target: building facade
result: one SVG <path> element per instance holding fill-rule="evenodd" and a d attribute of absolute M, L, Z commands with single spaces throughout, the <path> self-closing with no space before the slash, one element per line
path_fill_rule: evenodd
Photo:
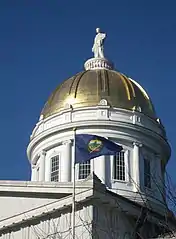
<path fill-rule="evenodd" d="M 33 130 L 27 150 L 27 154 L 31 165 L 31 182 L 0 182 L 0 188 L 2 195 L 0 199 L 1 205 L 0 238 L 6 239 L 13 238 L 24 239 L 43 238 L 73 238 L 72 231 L 72 206 L 74 151 L 74 128 L 77 135 L 82 133 L 99 135 L 121 145 L 124 149 L 115 156 L 101 156 L 84 163 L 76 164 L 76 173 L 75 226 L 76 238 L 153 238 L 165 232 L 172 232 L 176 226 L 174 217 L 168 217 L 169 210 L 166 203 L 164 175 L 165 175 L 165 168 L 170 157 L 170 147 L 167 141 L 165 129 L 157 116 L 151 100 L 149 96 L 142 86 L 134 80 L 115 70 L 112 63 L 104 57 L 103 45 L 106 34 L 102 33 L 98 28 L 93 47 L 94 57 L 85 62 L 84 66 L 85 70 L 66 80 L 60 85 L 56 89 L 49 98 L 42 111 L 39 120 Z M 4 208 L 8 201 L 9 208 Z"/>

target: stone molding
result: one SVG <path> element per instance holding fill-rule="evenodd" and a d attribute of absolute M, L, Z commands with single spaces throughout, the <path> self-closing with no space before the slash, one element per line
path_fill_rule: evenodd
<path fill-rule="evenodd" d="M 70 140 L 66 140 L 62 142 L 62 145 L 65 145 L 72 144 L 72 140 L 68 139 Z"/>
<path fill-rule="evenodd" d="M 104 120 L 111 121 L 119 123 L 119 122 L 126 123 L 133 125 L 137 125 L 146 129 L 148 129 L 156 133 L 162 137 L 165 138 L 165 132 L 163 128 L 159 125 L 157 121 L 148 117 L 141 113 L 122 109 L 112 109 L 107 106 L 102 106 L 98 105 L 100 106 L 74 110 L 74 111 L 70 112 L 71 115 L 67 121 L 65 116 L 68 112 L 62 112 L 51 117 L 49 117 L 44 120 L 38 122 L 35 127 L 33 131 L 31 136 L 31 140 L 39 134 L 56 126 L 63 125 L 67 126 L 68 124 L 80 122 L 86 121 L 84 122 L 95 120 Z M 137 121 L 133 122 L 133 116 L 137 116 L 140 117 L 140 121 Z"/>
<path fill-rule="evenodd" d="M 138 142 L 134 141 L 136 142 L 133 142 L 133 146 L 142 147 L 144 145 L 142 143 Z"/>
<path fill-rule="evenodd" d="M 104 58 L 92 58 L 88 60 L 87 60 L 84 65 L 86 71 L 87 70 L 103 69 L 107 69 L 109 70 L 113 69 L 113 64 L 111 62 Z"/>

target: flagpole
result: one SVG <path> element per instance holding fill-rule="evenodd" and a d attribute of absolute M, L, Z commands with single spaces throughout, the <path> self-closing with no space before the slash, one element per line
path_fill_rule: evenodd
<path fill-rule="evenodd" d="M 73 146 L 73 152 L 74 150 L 73 159 L 73 167 L 72 171 L 73 175 L 73 185 L 72 200 L 72 238 L 75 239 L 75 167 L 76 163 L 75 165 L 76 155 L 76 136 L 75 138 L 76 134 L 76 128 L 73 129 L 74 134 L 73 141 L 74 141 Z"/>

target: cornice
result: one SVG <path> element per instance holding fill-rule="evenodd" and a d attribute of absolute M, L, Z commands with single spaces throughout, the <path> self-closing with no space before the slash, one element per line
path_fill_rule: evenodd
<path fill-rule="evenodd" d="M 142 127 L 147 128 L 158 133 L 159 134 L 163 137 L 165 137 L 165 131 L 162 125 L 158 123 L 159 122 L 146 116 L 143 113 L 131 111 L 123 109 L 115 109 L 110 108 L 107 106 L 98 106 L 96 107 L 89 107 L 77 110 L 68 111 L 64 111 L 60 113 L 47 118 L 44 120 L 40 120 L 36 125 L 33 131 L 31 136 L 31 140 L 37 136 L 39 134 L 44 131 L 59 125 L 64 125 L 67 129 L 67 125 L 75 122 L 88 121 L 101 120 L 114 121 L 118 123 L 121 122 L 125 122 L 133 125 L 137 125 Z"/>
<path fill-rule="evenodd" d="M 41 147 L 44 147 L 45 143 L 45 140 L 48 140 L 47 142 L 49 142 L 49 138 L 51 138 L 51 143 L 54 147 L 55 142 L 56 143 L 58 144 L 71 139 L 73 134 L 72 133 L 73 128 L 77 127 L 78 131 L 77 132 L 82 131 L 83 129 L 91 132 L 92 133 L 97 131 L 98 129 L 105 137 L 105 133 L 108 137 L 109 133 L 113 134 L 116 138 L 118 135 L 118 139 L 125 140 L 132 143 L 138 141 L 141 143 L 146 145 L 148 140 L 150 145 L 152 141 L 154 145 L 154 143 L 157 145 L 159 141 L 161 146 L 164 150 L 168 151 L 165 153 L 170 156 L 170 149 L 169 145 L 165 139 L 160 135 L 146 128 L 136 125 L 131 124 L 124 122 L 118 122 L 118 124 L 114 121 L 99 120 L 93 121 L 86 121 L 73 122 L 66 125 L 59 125 L 55 127 L 49 129 L 41 133 L 34 138 L 33 138 L 29 144 L 27 151 L 28 155 L 28 158 L 31 158 L 31 153 L 36 146 L 36 145 L 41 144 Z M 60 143 L 57 138 L 56 142 L 53 140 L 52 136 L 56 136 L 57 134 L 60 139 Z M 142 138 L 136 141 L 136 137 Z M 63 135 L 64 135 L 65 139 L 63 139 Z"/>

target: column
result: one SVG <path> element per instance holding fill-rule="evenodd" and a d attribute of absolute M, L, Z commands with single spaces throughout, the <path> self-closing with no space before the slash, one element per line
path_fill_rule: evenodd
<path fill-rule="evenodd" d="M 36 169 L 36 165 L 32 165 L 31 170 L 31 181 L 37 181 L 37 176 Z"/>
<path fill-rule="evenodd" d="M 105 185 L 110 188 L 111 188 L 111 164 L 110 155 L 105 155 Z"/>
<path fill-rule="evenodd" d="M 166 195 L 165 180 L 166 166 L 166 165 L 161 159 L 161 183 L 163 187 L 163 197 L 161 197 L 166 199 Z"/>
<path fill-rule="evenodd" d="M 155 154 L 155 158 L 154 159 L 156 162 L 156 166 L 155 170 L 157 171 L 157 175 L 156 178 L 157 176 L 156 181 L 158 181 L 160 184 L 161 182 L 161 186 L 163 184 L 162 179 L 161 164 L 161 155 L 159 154 Z"/>
<path fill-rule="evenodd" d="M 106 163 L 105 159 L 106 160 L 104 155 L 99 157 L 95 159 L 94 160 L 94 172 L 102 182 L 104 185 L 106 182 Z"/>
<path fill-rule="evenodd" d="M 164 179 L 162 172 L 162 165 L 161 160 L 162 156 L 159 154 L 155 154 L 156 167 L 155 170 L 157 170 L 157 175 L 152 181 L 152 182 L 154 185 L 154 186 L 158 192 L 158 195 L 156 196 L 160 197 L 160 200 L 163 201 L 163 197 L 165 196 L 165 184 L 163 179 Z"/>
<path fill-rule="evenodd" d="M 132 182 L 134 185 L 134 191 L 136 192 L 140 191 L 140 147 L 142 147 L 142 144 L 138 143 L 139 142 L 134 142 L 133 145 L 133 177 Z"/>
<path fill-rule="evenodd" d="M 42 150 L 42 152 L 40 154 L 39 163 L 40 161 L 39 175 L 39 181 L 45 181 L 45 161 L 46 151 Z"/>
<path fill-rule="evenodd" d="M 61 182 L 69 182 L 71 181 L 71 177 L 72 161 L 72 144 L 71 140 L 66 140 L 68 141 L 63 142 L 63 149 L 62 153 L 63 152 L 61 156 Z"/>

